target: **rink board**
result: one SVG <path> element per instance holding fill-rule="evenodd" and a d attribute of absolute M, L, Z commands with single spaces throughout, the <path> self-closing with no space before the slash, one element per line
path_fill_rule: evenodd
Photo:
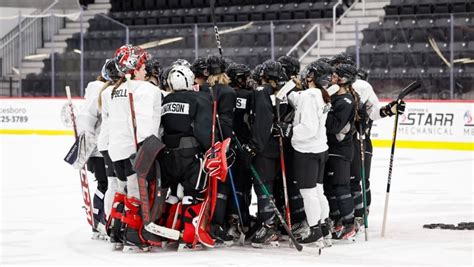
<path fill-rule="evenodd" d="M 474 150 L 474 101 L 432 101 L 412 100 L 407 103 L 406 113 L 399 117 L 397 137 L 397 147 L 406 148 L 437 149 Z M 32 134 L 43 135 L 73 135 L 69 107 L 65 98 L 0 98 L 0 134 L 28 135 Z M 379 147 L 391 147 L 392 139 L 394 128 L 394 117 L 375 121 L 371 134 L 374 146 Z M 79 98 L 72 100 L 76 115 L 84 100 Z"/>

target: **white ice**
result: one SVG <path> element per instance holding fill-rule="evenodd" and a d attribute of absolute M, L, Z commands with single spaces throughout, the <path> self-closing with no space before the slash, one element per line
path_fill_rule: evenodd
<path fill-rule="evenodd" d="M 385 238 L 380 237 L 390 150 L 375 148 L 371 178 L 373 199 L 369 221 L 369 241 L 365 243 L 363 233 L 359 234 L 357 243 L 349 245 L 336 245 L 323 251 L 321 256 L 317 257 L 307 252 L 300 253 L 286 246 L 274 249 L 258 249 L 240 247 L 188 252 L 160 251 L 151 253 L 129 254 L 110 250 L 108 243 L 90 239 L 91 234 L 85 218 L 78 174 L 62 160 L 72 141 L 71 136 L 28 136 L 0 135 L 1 165 L 1 253 L 0 266 L 13 265 L 59 265 L 116 266 L 120 265 L 137 266 L 173 266 L 182 265 L 205 266 L 258 266 L 297 266 L 302 265 L 321 266 L 473 266 L 474 231 L 436 230 L 422 229 L 423 224 L 434 223 L 457 223 L 465 221 L 474 221 L 473 198 L 473 165 L 474 153 L 457 151 L 396 149 L 388 218 L 387 233 Z M 95 185 L 90 174 L 91 195 Z"/>

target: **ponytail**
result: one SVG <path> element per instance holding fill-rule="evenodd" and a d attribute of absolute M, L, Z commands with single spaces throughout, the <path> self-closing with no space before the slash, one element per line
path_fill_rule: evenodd
<path fill-rule="evenodd" d="M 107 81 L 103 86 L 99 92 L 98 103 L 99 110 L 101 110 L 102 104 L 102 100 L 101 96 L 103 92 L 106 88 L 112 84 L 112 82 L 111 81 Z"/>
<path fill-rule="evenodd" d="M 352 84 L 348 84 L 348 88 L 347 86 L 349 93 L 353 96 L 355 103 L 354 107 L 355 109 L 355 117 L 356 121 L 359 121 L 360 119 L 360 117 L 358 113 L 359 109 L 360 98 L 357 92 L 353 89 Z"/>
<path fill-rule="evenodd" d="M 331 102 L 331 98 L 328 92 L 326 91 L 328 90 L 322 89 L 318 89 L 321 91 L 322 95 L 323 101 L 327 104 Z"/>

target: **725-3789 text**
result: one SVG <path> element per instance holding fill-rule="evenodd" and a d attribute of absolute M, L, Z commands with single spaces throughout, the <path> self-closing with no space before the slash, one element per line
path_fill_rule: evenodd
<path fill-rule="evenodd" d="M 0 122 L 3 123 L 24 123 L 28 122 L 28 116 L 24 116 L 8 115 L 1 115 L 0 118 Z"/>

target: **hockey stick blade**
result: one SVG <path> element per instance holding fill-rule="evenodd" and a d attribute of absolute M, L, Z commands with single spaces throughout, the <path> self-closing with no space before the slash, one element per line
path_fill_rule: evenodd
<path fill-rule="evenodd" d="M 417 80 L 413 82 L 405 88 L 402 91 L 399 95 L 397 99 L 398 100 L 402 100 L 409 94 L 421 87 L 421 84 L 419 80 Z"/>
<path fill-rule="evenodd" d="M 145 229 L 149 232 L 156 235 L 164 237 L 170 239 L 174 240 L 178 240 L 180 236 L 180 232 L 177 230 L 169 228 L 163 227 L 152 222 L 146 225 L 145 224 Z"/>

